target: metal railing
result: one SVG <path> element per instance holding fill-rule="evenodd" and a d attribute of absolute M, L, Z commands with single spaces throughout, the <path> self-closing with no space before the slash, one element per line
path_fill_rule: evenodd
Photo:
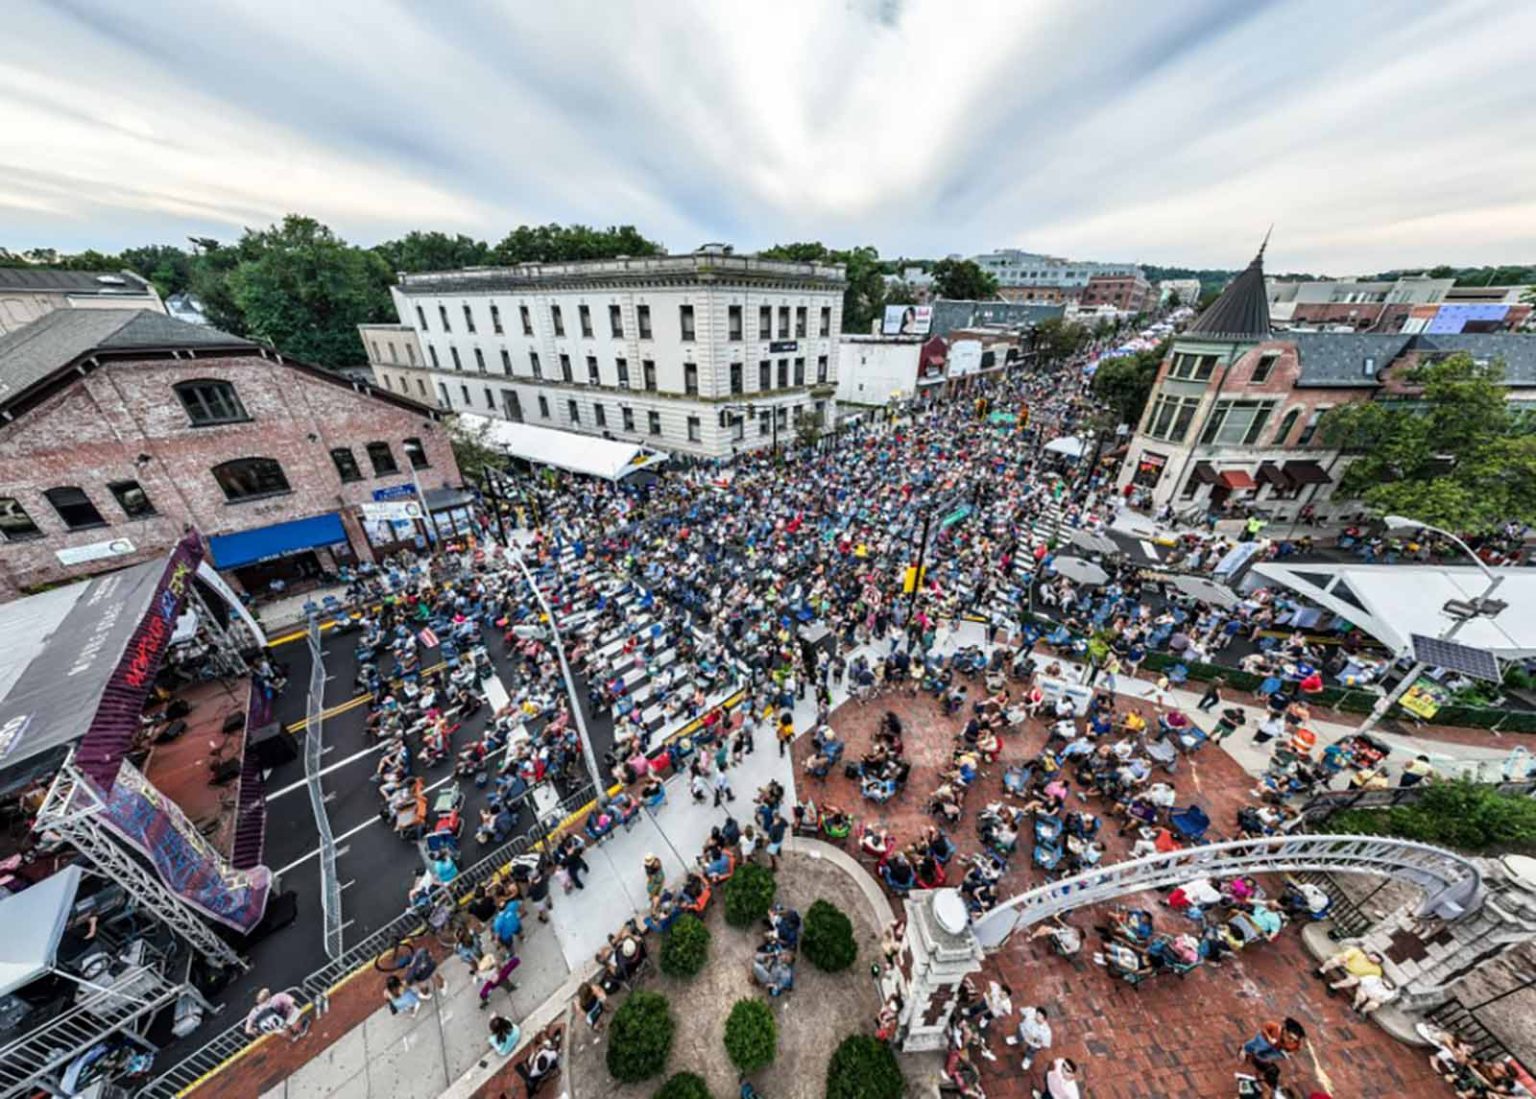
<path fill-rule="evenodd" d="M 1502 1061 L 1511 1057 L 1511 1052 L 1502 1040 L 1483 1023 L 1474 1009 L 1468 1007 L 1458 998 L 1453 996 L 1443 1003 L 1429 1010 L 1424 1017 L 1428 1022 L 1445 1030 L 1471 1046 L 1473 1057 L 1481 1061 Z"/>
<path fill-rule="evenodd" d="M 1323 890 L 1330 900 L 1327 918 L 1333 925 L 1328 936 L 1335 941 L 1363 936 L 1376 922 L 1360 906 L 1364 903 L 1354 901 L 1331 873 L 1322 871 L 1303 871 L 1294 875 L 1300 880 L 1314 885 Z M 1377 885 L 1377 889 L 1381 888 L 1386 882 Z M 1374 895 L 1375 889 L 1367 897 Z"/>
<path fill-rule="evenodd" d="M 304 755 L 305 779 L 317 831 L 321 881 L 321 902 L 326 954 L 333 959 L 344 953 L 341 893 L 335 839 L 329 820 L 322 780 L 324 747 L 323 726 L 325 670 L 318 616 L 309 615 L 307 637 L 311 659 L 310 676 L 307 695 Z"/>
<path fill-rule="evenodd" d="M 303 980 L 299 988 L 290 990 L 301 1007 L 321 1015 L 328 1009 L 329 997 L 336 987 L 353 974 L 366 968 L 401 939 L 422 932 L 425 914 L 409 909 L 337 955 Z M 537 820 L 532 831 L 509 840 L 463 871 L 448 888 L 457 901 L 465 902 L 476 886 L 494 878 L 520 856 L 558 836 L 561 825 L 572 820 L 594 801 L 595 793 L 588 785 L 566 796 Z M 265 1036 L 245 1034 L 243 1019 L 186 1055 L 144 1086 L 138 1094 L 149 1099 L 174 1099 L 217 1072 Z"/>

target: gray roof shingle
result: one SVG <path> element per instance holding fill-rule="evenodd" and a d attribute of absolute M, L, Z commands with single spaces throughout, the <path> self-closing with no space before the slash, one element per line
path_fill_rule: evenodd
<path fill-rule="evenodd" d="M 0 338 L 0 402 L 8 401 L 84 354 L 97 350 L 161 349 L 183 347 L 238 346 L 255 347 L 251 342 L 208 326 L 191 324 L 143 309 L 60 309 Z"/>
<path fill-rule="evenodd" d="M 1226 287 L 1221 294 L 1182 334 L 1190 337 L 1242 341 L 1267 339 L 1271 333 L 1271 323 L 1262 264 L 1263 246 L 1245 270 L 1239 273 Z"/>
<path fill-rule="evenodd" d="M 1416 335 L 1414 345 L 1417 350 L 1430 354 L 1442 355 L 1465 351 L 1478 362 L 1502 360 L 1505 366 L 1505 383 L 1513 387 L 1536 387 L 1536 334 L 1499 332 L 1495 333 L 1428 334 Z"/>
<path fill-rule="evenodd" d="M 149 291 L 146 281 L 133 272 L 65 270 L 41 267 L 24 266 L 20 267 L 0 267 L 0 289 L 23 291 L 31 290 L 105 295 L 122 294 L 141 296 Z"/>
<path fill-rule="evenodd" d="M 1407 334 L 1385 334 L 1295 331 L 1286 333 L 1284 338 L 1296 344 L 1301 372 L 1296 383 L 1300 387 L 1374 387 L 1378 385 L 1378 374 L 1405 351 L 1414 337 Z"/>

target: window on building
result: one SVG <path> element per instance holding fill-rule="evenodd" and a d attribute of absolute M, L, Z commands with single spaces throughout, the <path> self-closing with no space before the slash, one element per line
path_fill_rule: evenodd
<path fill-rule="evenodd" d="M 537 352 L 530 351 L 529 356 L 530 364 L 533 376 L 537 379 L 543 379 L 540 361 Z"/>
<path fill-rule="evenodd" d="M 232 460 L 213 467 L 212 474 L 227 498 L 231 502 L 277 495 L 291 492 L 290 486 L 279 462 L 271 458 L 253 457 Z"/>
<path fill-rule="evenodd" d="M 616 358 L 615 363 L 618 384 L 620 388 L 629 388 L 630 382 L 627 359 L 623 358 Z"/>
<path fill-rule="evenodd" d="M 1252 371 L 1251 380 L 1252 384 L 1262 384 L 1268 380 L 1279 357 L 1278 353 L 1266 353 L 1259 358 Z"/>
<path fill-rule="evenodd" d="M 1158 397 L 1148 418 L 1147 434 L 1151 437 L 1177 443 L 1183 442 L 1200 402 L 1199 398 L 1170 396 L 1165 394 Z"/>
<path fill-rule="evenodd" d="M 425 397 L 427 393 L 426 387 L 423 379 L 417 377 L 416 381 L 416 385 L 420 396 Z"/>
<path fill-rule="evenodd" d="M 1306 423 L 1301 433 L 1298 437 L 1295 445 L 1299 447 L 1310 445 L 1317 431 L 1326 409 L 1315 409 L 1308 418 Z"/>
<path fill-rule="evenodd" d="M 1214 372 L 1218 359 L 1214 354 L 1200 355 L 1184 352 L 1175 355 L 1169 370 L 1168 377 L 1185 380 L 1208 381 Z"/>
<path fill-rule="evenodd" d="M 624 334 L 621 305 L 611 304 L 608 309 L 611 337 L 617 339 L 623 338 Z"/>
<path fill-rule="evenodd" d="M 790 330 L 790 307 L 781 305 L 778 309 L 778 336 L 781 340 L 789 338 Z"/>
<path fill-rule="evenodd" d="M 781 406 L 776 411 L 776 418 L 778 426 L 781 430 L 787 428 L 788 416 L 788 407 Z"/>
<path fill-rule="evenodd" d="M 561 380 L 566 383 L 573 383 L 573 375 L 571 363 L 569 355 L 565 353 L 560 353 L 558 357 L 560 370 Z"/>
<path fill-rule="evenodd" d="M 193 426 L 201 426 L 246 421 L 250 419 L 233 386 L 229 382 L 214 380 L 194 380 L 176 384 L 173 389 L 186 411 Z"/>
<path fill-rule="evenodd" d="M 417 365 L 417 359 L 413 344 L 406 343 L 406 348 L 408 363 L 409 365 L 413 366 Z"/>
<path fill-rule="evenodd" d="M 759 361 L 758 378 L 758 392 L 766 392 L 771 390 L 771 363 L 768 359 Z"/>
<path fill-rule="evenodd" d="M 741 395 L 744 391 L 744 368 L 742 363 L 731 363 L 729 369 L 729 390 L 731 395 Z"/>
<path fill-rule="evenodd" d="M 728 310 L 728 339 L 732 341 L 741 341 L 743 337 L 743 320 L 742 307 L 738 305 L 729 305 Z"/>
<path fill-rule="evenodd" d="M 649 305 L 641 304 L 636 306 L 637 325 L 639 338 L 644 339 L 652 339 L 651 317 Z"/>
<path fill-rule="evenodd" d="M 805 372 L 806 366 L 804 357 L 797 357 L 794 361 L 794 383 L 797 387 L 805 385 Z"/>
<path fill-rule="evenodd" d="M 788 359 L 779 359 L 777 367 L 777 388 L 782 389 L 787 388 L 789 384 Z"/>
<path fill-rule="evenodd" d="M 567 407 L 569 421 L 574 424 L 580 424 L 580 416 L 578 404 L 575 400 L 568 400 Z"/>
<path fill-rule="evenodd" d="M 829 357 L 825 355 L 818 356 L 817 367 L 817 385 L 825 384 L 828 380 L 829 366 Z"/>
<path fill-rule="evenodd" d="M 580 329 L 582 337 L 587 338 L 593 338 L 593 330 L 590 311 L 588 305 L 582 304 L 578 306 L 578 316 Z"/>
<path fill-rule="evenodd" d="M 550 309 L 553 332 L 556 337 L 563 337 L 565 333 L 562 313 L 560 305 L 551 305 Z"/>
<path fill-rule="evenodd" d="M 492 303 L 489 307 L 490 315 L 493 328 L 493 333 L 499 335 L 504 334 L 504 330 L 501 318 L 500 310 L 498 305 Z"/>
<path fill-rule="evenodd" d="M 139 519 L 154 516 L 157 512 L 141 485 L 135 480 L 108 482 L 108 488 L 127 517 L 131 519 Z"/>
<path fill-rule="evenodd" d="M 403 447 L 411 468 L 418 470 L 430 468 L 430 464 L 424 444 L 420 437 L 408 437 L 403 440 Z M 489 399 L 492 392 L 488 387 L 485 392 Z M 494 401 L 488 400 L 488 407 L 494 408 Z"/>
<path fill-rule="evenodd" d="M 662 430 L 661 417 L 659 411 L 650 411 L 647 413 L 648 421 L 648 428 L 650 436 L 658 436 L 662 435 Z"/>
<path fill-rule="evenodd" d="M 1288 411 L 1283 418 L 1273 440 L 1275 446 L 1283 446 L 1293 430 L 1301 415 L 1301 409 L 1295 408 Z"/>
<path fill-rule="evenodd" d="M 523 333 L 526 337 L 534 335 L 530 308 L 526 305 L 519 305 L 520 320 Z"/>
<path fill-rule="evenodd" d="M 471 306 L 467 303 L 462 306 L 466 329 L 467 333 L 474 334 L 476 331 L 475 324 Z"/>
<path fill-rule="evenodd" d="M 653 360 L 642 360 L 643 388 L 648 392 L 655 392 L 657 388 L 656 368 Z"/>
<path fill-rule="evenodd" d="M 633 410 L 628 407 L 621 407 L 621 417 L 622 429 L 626 432 L 634 433 L 635 426 Z"/>
<path fill-rule="evenodd" d="M 684 363 L 684 382 L 686 395 L 697 396 L 699 391 L 698 366 L 694 363 Z"/>
<path fill-rule="evenodd" d="M 765 411 L 759 416 L 759 433 L 760 437 L 765 437 L 769 435 L 771 430 L 771 416 L 769 412 Z"/>
<path fill-rule="evenodd" d="M 463 401 L 466 407 L 470 406 L 472 399 L 467 384 L 461 384 L 460 389 Z"/>
<path fill-rule="evenodd" d="M 680 337 L 683 342 L 691 342 L 695 340 L 695 327 L 694 306 L 685 304 L 679 306 Z"/>
<path fill-rule="evenodd" d="M 597 356 L 588 355 L 586 359 L 588 382 L 593 385 L 601 385 L 601 380 L 599 366 Z"/>
<path fill-rule="evenodd" d="M 519 397 L 515 390 L 505 388 L 501 390 L 503 413 L 506 419 L 521 423 L 522 417 Z"/>
<path fill-rule="evenodd" d="M 397 345 L 392 341 L 387 343 L 389 354 L 389 362 L 399 364 Z"/>
<path fill-rule="evenodd" d="M 442 329 L 445 333 L 451 332 L 451 327 L 448 312 L 446 306 L 439 304 L 438 307 Z"/>
<path fill-rule="evenodd" d="M 391 378 L 386 374 L 381 374 L 380 376 L 387 390 L 393 391 L 393 386 Z"/>
<path fill-rule="evenodd" d="M 687 436 L 689 441 L 696 442 L 701 441 L 701 421 L 699 416 L 689 416 L 687 419 Z"/>
<path fill-rule="evenodd" d="M 827 305 L 820 308 L 820 315 L 819 336 L 824 338 L 831 336 L 831 318 L 832 310 Z"/>
<path fill-rule="evenodd" d="M 382 356 L 379 349 L 379 345 L 377 339 L 370 339 L 369 343 L 372 354 L 373 361 L 377 362 L 382 361 Z"/>
<path fill-rule="evenodd" d="M 606 428 L 607 424 L 605 407 L 599 402 L 594 402 L 593 409 L 595 425 L 601 428 Z"/>
<path fill-rule="evenodd" d="M 373 469 L 375 477 L 393 474 L 399 472 L 399 467 L 388 443 L 383 441 L 374 441 L 366 444 L 366 451 Z M 467 388 L 465 394 L 465 401 L 468 405 Z"/>
<path fill-rule="evenodd" d="M 350 446 L 330 449 L 330 455 L 341 481 L 347 483 L 362 480 L 362 475 Z"/>
<path fill-rule="evenodd" d="M 759 340 L 768 340 L 772 339 L 772 310 L 770 306 L 765 305 L 759 307 Z"/>
<path fill-rule="evenodd" d="M 487 373 L 486 361 L 483 352 L 480 348 L 476 347 L 473 351 L 478 372 L 482 374 Z"/>
<path fill-rule="evenodd" d="M 438 388 L 440 404 L 443 408 L 452 408 L 452 403 L 450 393 L 445 383 L 437 382 Z"/>
<path fill-rule="evenodd" d="M 731 418 L 730 422 L 731 428 L 731 437 L 733 442 L 740 442 L 745 440 L 745 418 L 739 414 L 734 414 Z"/>
<path fill-rule="evenodd" d="M 456 347 L 450 347 L 450 353 L 453 369 L 461 372 L 463 368 L 460 354 Z"/>
<path fill-rule="evenodd" d="M 507 375 L 513 374 L 513 368 L 509 350 L 503 347 L 500 351 L 500 357 L 503 373 Z"/>
<path fill-rule="evenodd" d="M 1217 402 L 1200 438 L 1201 443 L 1207 445 L 1251 445 L 1255 443 L 1263 429 L 1273 408 L 1273 402 L 1238 400 L 1222 400 Z"/>
<path fill-rule="evenodd" d="M 429 346 L 428 348 L 431 365 L 435 369 L 440 369 L 440 363 L 437 349 L 433 346 Z"/>
<path fill-rule="evenodd" d="M 547 420 L 550 418 L 550 411 L 547 398 L 542 394 L 538 396 L 538 403 L 541 417 Z"/>
<path fill-rule="evenodd" d="M 415 306 L 415 310 L 418 321 L 419 327 L 424 332 L 428 330 L 428 326 L 423 309 L 419 304 Z"/>
<path fill-rule="evenodd" d="M 795 338 L 802 339 L 807 336 L 807 317 L 808 309 L 804 306 L 798 306 L 795 311 Z"/>
<path fill-rule="evenodd" d="M 18 500 L 11 497 L 0 497 L 0 532 L 7 541 L 19 541 L 41 537 L 42 533 Z"/>

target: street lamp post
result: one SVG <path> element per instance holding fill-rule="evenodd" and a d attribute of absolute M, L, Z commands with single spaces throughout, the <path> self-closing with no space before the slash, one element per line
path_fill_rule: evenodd
<path fill-rule="evenodd" d="M 1486 588 L 1471 604 L 1472 613 L 1457 616 L 1455 621 L 1438 635 L 1439 640 L 1452 640 L 1467 622 L 1479 617 L 1493 618 L 1503 606 L 1489 606 L 1493 594 L 1505 578 L 1494 573 L 1460 537 L 1439 527 L 1399 515 L 1388 515 L 1383 519 L 1389 529 L 1415 528 L 1434 532 L 1443 536 L 1455 544 L 1470 557 L 1488 581 Z M 1416 660 L 1396 687 L 1377 702 L 1358 730 L 1362 735 L 1374 729 L 1398 701 L 1412 686 L 1429 665 L 1421 660 Z"/>

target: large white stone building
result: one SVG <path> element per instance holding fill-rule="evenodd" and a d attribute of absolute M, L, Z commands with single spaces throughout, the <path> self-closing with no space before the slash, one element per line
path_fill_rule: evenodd
<path fill-rule="evenodd" d="M 364 326 L 362 334 L 375 370 L 419 399 L 421 373 L 438 406 L 636 442 L 657 448 L 713 458 L 792 439 L 804 419 L 823 427 L 834 423 L 838 348 L 845 277 L 843 267 L 764 260 L 710 245 L 695 254 L 406 274 L 392 291 L 399 316 L 396 362 L 388 354 L 391 326 Z M 415 342 L 421 366 L 411 369 L 405 347 Z"/>

